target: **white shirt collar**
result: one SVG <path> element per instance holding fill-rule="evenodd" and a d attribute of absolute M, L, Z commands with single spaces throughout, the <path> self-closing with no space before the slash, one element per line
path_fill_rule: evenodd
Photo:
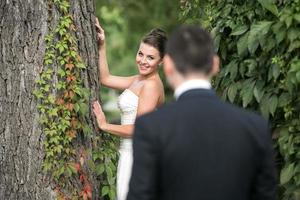
<path fill-rule="evenodd" d="M 194 89 L 200 89 L 198 88 L 207 89 L 211 89 L 211 85 L 209 81 L 208 80 L 198 79 L 193 79 L 184 82 L 178 86 L 175 90 L 174 95 L 176 99 L 183 93 L 189 90 Z"/>

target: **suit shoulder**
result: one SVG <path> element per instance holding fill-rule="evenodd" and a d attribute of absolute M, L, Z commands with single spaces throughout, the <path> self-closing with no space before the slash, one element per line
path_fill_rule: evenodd
<path fill-rule="evenodd" d="M 167 116 L 172 116 L 176 109 L 174 108 L 175 106 L 175 102 L 171 102 L 171 103 L 166 104 L 159 107 L 154 111 L 140 116 L 136 119 L 136 123 L 142 123 L 150 121 L 153 123 L 158 122 L 162 119 L 167 118 L 169 117 Z"/>

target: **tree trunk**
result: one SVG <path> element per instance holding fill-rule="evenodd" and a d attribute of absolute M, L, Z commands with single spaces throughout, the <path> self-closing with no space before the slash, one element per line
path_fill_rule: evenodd
<path fill-rule="evenodd" d="M 44 173 L 41 166 L 44 158 L 43 143 L 44 136 L 41 127 L 38 122 L 39 113 L 37 109 L 37 101 L 32 93 L 36 86 L 35 81 L 43 69 L 43 58 L 45 50 L 45 44 L 44 39 L 48 32 L 48 28 L 54 25 L 48 23 L 48 4 L 47 0 L 0 0 L 0 113 L 0 199 L 12 200 L 25 199 L 55 199 L 56 194 L 49 178 Z M 88 68 L 82 72 L 82 79 L 86 88 L 91 90 L 90 102 L 98 96 L 97 90 L 99 89 L 97 62 L 97 51 L 95 35 L 93 14 L 95 9 L 93 0 L 76 0 L 71 2 L 71 10 L 77 30 L 76 34 L 80 54 Z M 95 125 L 90 114 L 89 124 L 93 131 L 92 136 L 79 142 L 87 148 L 92 149 L 94 142 L 91 140 L 96 133 Z M 93 187 L 93 199 L 98 199 L 99 190 L 99 184 L 91 174 L 89 179 Z M 58 18 L 57 12 L 52 12 L 53 18 Z"/>

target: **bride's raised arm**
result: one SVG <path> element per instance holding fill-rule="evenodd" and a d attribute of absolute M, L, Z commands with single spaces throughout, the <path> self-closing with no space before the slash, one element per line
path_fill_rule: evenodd
<path fill-rule="evenodd" d="M 98 44 L 99 54 L 99 58 L 98 63 L 100 74 L 100 83 L 107 87 L 120 90 L 123 90 L 129 87 L 136 78 L 138 76 L 131 76 L 127 77 L 117 76 L 111 75 L 109 69 L 107 61 L 106 50 L 105 37 L 105 33 L 102 27 L 100 26 L 98 18 L 96 18 L 96 22 L 95 27 L 96 25 Z"/>

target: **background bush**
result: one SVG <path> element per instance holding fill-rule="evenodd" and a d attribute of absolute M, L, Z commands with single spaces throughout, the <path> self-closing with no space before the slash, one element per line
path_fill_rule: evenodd
<path fill-rule="evenodd" d="M 272 135 L 276 143 L 275 147 L 278 151 L 277 162 L 279 170 L 281 199 L 300 199 L 300 95 L 299 91 L 300 75 L 300 0 L 223 0 L 205 1 L 193 0 L 191 1 L 182 1 L 181 19 L 186 23 L 202 24 L 212 32 L 215 44 L 215 50 L 221 58 L 222 66 L 220 73 L 214 83 L 218 93 L 223 99 L 251 110 L 260 112 L 265 118 L 269 118 L 272 126 Z"/>

